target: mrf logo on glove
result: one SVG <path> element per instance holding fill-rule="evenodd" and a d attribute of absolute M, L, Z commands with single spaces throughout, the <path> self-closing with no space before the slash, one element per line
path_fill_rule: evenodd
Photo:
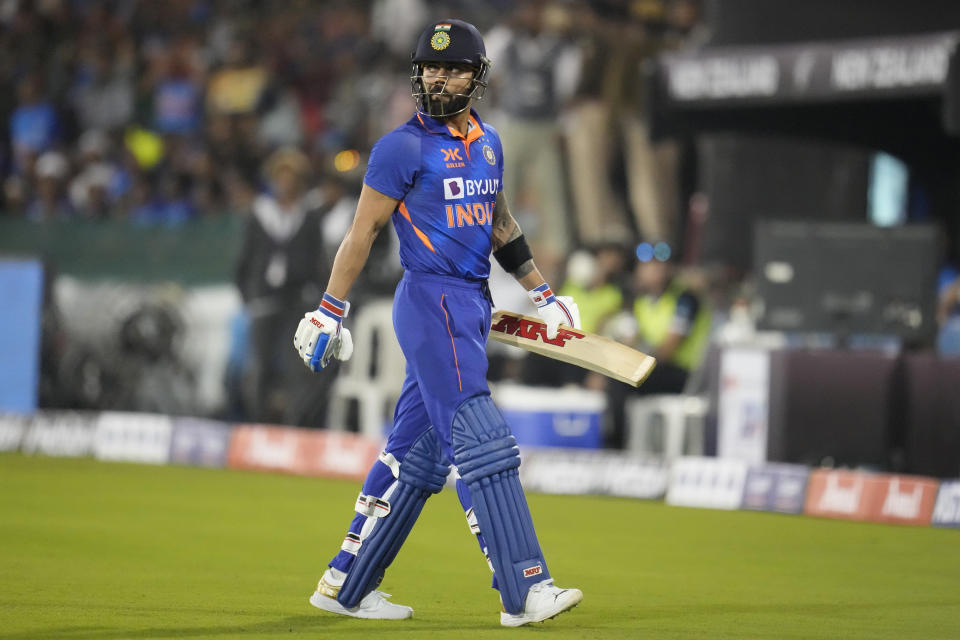
<path fill-rule="evenodd" d="M 349 303 L 339 299 L 326 292 L 317 310 L 305 314 L 298 327 L 293 340 L 294 346 L 306 366 L 313 371 L 318 371 L 328 365 L 331 358 L 336 358 L 342 361 L 347 360 L 352 354 L 353 347 L 352 338 L 348 329 L 342 327 L 342 320 L 349 312 Z"/>

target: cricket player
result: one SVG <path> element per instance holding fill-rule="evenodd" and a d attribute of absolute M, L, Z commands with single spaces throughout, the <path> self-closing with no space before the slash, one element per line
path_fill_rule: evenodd
<path fill-rule="evenodd" d="M 502 602 L 501 624 L 513 627 L 544 620 L 572 608 L 582 600 L 581 590 L 555 587 L 535 532 L 518 473 L 520 462 L 516 440 L 489 395 L 485 348 L 491 321 L 491 300 L 487 286 L 491 255 L 526 288 L 553 338 L 562 324 L 579 329 L 578 309 L 571 299 L 556 298 L 534 263 L 530 248 L 509 209 L 501 187 L 504 162 L 498 133 L 470 107 L 483 95 L 490 65 L 481 35 L 472 24 L 452 19 L 430 24 L 418 38 L 412 60 L 412 93 L 418 110 L 408 122 L 384 136 L 373 147 L 353 223 L 337 252 L 328 286 L 318 309 L 303 316 L 293 343 L 307 366 L 317 372 L 333 359 L 346 360 L 354 350 L 349 330 L 341 325 L 349 310 L 348 292 L 366 262 L 372 242 L 389 219 L 398 233 L 404 275 L 394 295 L 393 324 L 406 361 L 406 375 L 385 449 L 365 479 L 345 540 L 319 582 L 310 604 L 326 611 L 359 618 L 398 619 L 411 617 L 413 609 L 390 602 L 377 588 L 415 522 L 428 496 L 440 491 L 452 466 L 458 474 L 457 489 L 469 524 L 487 558 Z"/>

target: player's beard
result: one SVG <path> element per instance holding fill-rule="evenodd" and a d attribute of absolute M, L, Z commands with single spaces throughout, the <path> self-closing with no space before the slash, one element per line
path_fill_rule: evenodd
<path fill-rule="evenodd" d="M 427 99 L 430 115 L 437 117 L 448 117 L 460 112 L 466 107 L 469 100 L 468 96 L 461 94 L 454 94 L 446 91 L 445 85 L 432 85 L 427 90 Z"/>

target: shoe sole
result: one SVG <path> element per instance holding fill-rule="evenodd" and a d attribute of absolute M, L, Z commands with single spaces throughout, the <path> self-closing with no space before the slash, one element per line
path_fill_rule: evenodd
<path fill-rule="evenodd" d="M 570 611 L 579 605 L 582 601 L 582 593 L 579 598 L 571 604 L 568 605 L 562 608 L 551 615 L 536 619 L 530 619 L 514 622 L 517 619 L 514 617 L 508 618 L 506 623 L 501 616 L 501 625 L 503 626 L 512 628 L 535 623 L 541 623 L 555 618 L 561 614 Z"/>

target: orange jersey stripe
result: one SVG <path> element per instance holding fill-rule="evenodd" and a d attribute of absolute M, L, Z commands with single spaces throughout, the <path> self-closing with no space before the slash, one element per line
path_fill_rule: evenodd
<path fill-rule="evenodd" d="M 445 294 L 442 294 L 440 305 L 445 317 L 448 333 L 450 337 L 458 380 L 458 387 L 461 392 L 462 390 L 462 382 L 456 349 L 452 333 L 450 330 L 449 317 L 447 313 L 446 305 L 444 303 Z"/>
<path fill-rule="evenodd" d="M 415 225 L 412 221 L 411 216 L 404 202 L 401 201 L 398 206 L 398 209 L 401 214 L 411 225 L 416 235 L 421 241 L 431 252 L 436 253 L 436 252 L 428 236 Z"/>

